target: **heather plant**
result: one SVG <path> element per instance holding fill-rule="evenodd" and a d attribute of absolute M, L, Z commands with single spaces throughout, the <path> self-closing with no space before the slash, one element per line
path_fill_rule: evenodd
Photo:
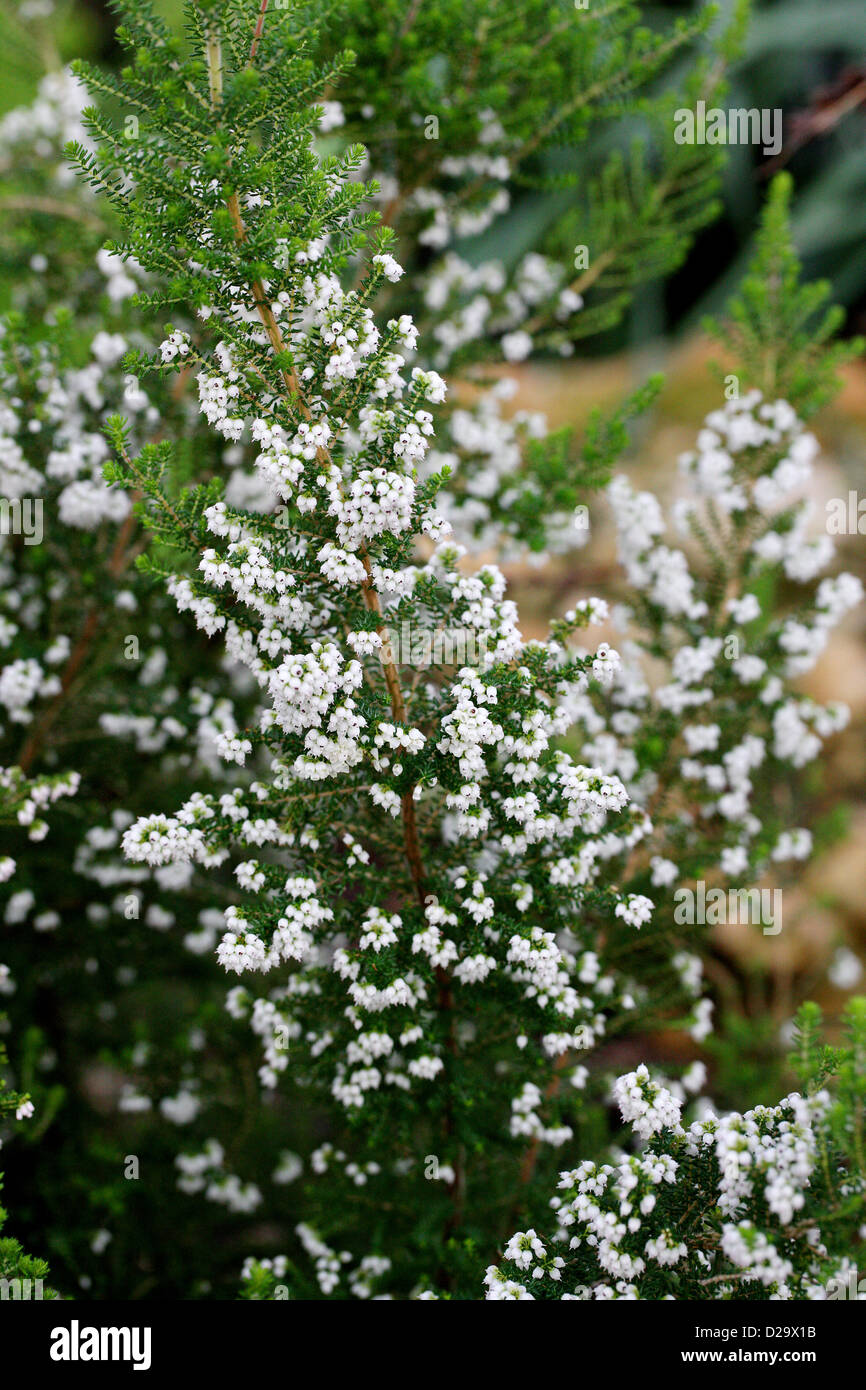
<path fill-rule="evenodd" d="M 489 1266 L 484 1280 L 489 1300 L 589 1299 L 863 1299 L 854 1252 L 862 1246 L 866 1166 L 862 1140 L 866 1094 L 866 999 L 852 999 L 845 1013 L 845 1046 L 822 1047 L 820 1010 L 807 1004 L 799 1011 L 793 1064 L 803 1087 L 773 1106 L 718 1116 L 709 1107 L 689 1125 L 682 1121 L 683 1097 L 652 1078 L 645 1065 L 617 1080 L 612 1090 L 625 1124 L 632 1128 L 637 1152 L 618 1155 L 603 1165 L 589 1160 L 561 1174 L 551 1201 L 556 1229 L 542 1237 L 533 1229 L 514 1233 L 503 1250 L 502 1263 Z"/>
<path fill-rule="evenodd" d="M 802 833 L 755 824 L 749 774 L 768 756 L 765 738 L 748 734 L 752 685 L 762 681 L 766 721 L 793 721 L 786 684 L 856 592 L 843 577 L 782 618 L 771 593 L 747 603 L 753 577 L 809 580 L 830 558 L 819 546 L 806 569 L 789 567 L 804 548 L 787 502 L 815 451 L 780 380 L 744 365 L 743 386 L 709 422 L 685 468 L 713 515 L 679 509 L 709 575 L 691 574 L 685 554 L 657 546 L 661 517 L 620 480 L 610 488 L 625 531 L 624 553 L 650 651 L 671 661 L 671 680 L 655 693 L 605 644 L 585 653 L 573 636 L 607 615 L 602 600 L 584 599 L 540 642 L 524 642 L 502 573 L 492 564 L 473 566 L 452 531 L 463 523 L 452 491 L 464 459 L 436 460 L 432 448 L 447 388 L 409 313 L 379 309 L 403 277 L 393 234 L 371 210 L 361 148 L 318 153 L 323 110 L 311 103 L 342 67 L 317 68 L 301 10 L 261 11 L 251 39 L 245 6 L 188 7 L 190 49 L 171 37 L 144 7 L 121 7 L 133 62 L 113 90 L 141 114 L 134 142 L 93 112 L 86 121 L 99 149 L 76 148 L 77 161 L 125 226 L 114 254 L 135 259 L 158 284 L 145 303 L 196 305 L 199 327 L 170 327 L 155 359 L 138 350 L 123 361 L 133 375 L 195 372 L 202 415 L 219 439 L 251 447 L 260 481 L 275 495 L 272 510 L 250 511 L 227 497 L 220 478 L 180 494 L 172 439 L 137 448 L 125 419 L 112 420 L 110 486 L 134 493 L 155 538 L 144 568 L 251 676 L 258 691 L 259 717 L 219 739 L 221 756 L 245 770 L 231 792 L 195 791 L 174 814 L 161 807 L 123 833 L 131 864 L 182 875 L 231 868 L 236 885 L 216 957 L 244 980 L 228 994 L 229 1013 L 250 1023 L 263 1048 L 260 1081 L 321 1120 L 331 1138 L 312 1147 L 298 1238 L 310 1261 L 284 1256 L 246 1268 L 252 1281 L 276 1276 L 293 1296 L 479 1296 L 479 1250 L 489 1257 L 545 1192 L 551 1154 L 568 1144 L 604 1083 L 603 1044 L 680 1013 L 698 1040 L 710 1029 L 710 1001 L 698 1000 L 701 961 L 688 934 L 672 932 L 665 889 L 711 863 L 725 880 L 756 871 L 784 844 L 802 852 Z M 260 1207 L 262 1192 L 231 1169 L 215 1137 L 178 1158 L 181 1187 L 246 1214 Z M 474 662 L 415 669 L 389 637 L 404 626 L 426 635 L 456 627 L 475 635 Z M 718 624 L 746 627 L 764 613 L 769 633 L 750 666 L 721 666 Z M 699 708 L 691 762 L 664 768 L 657 752 L 678 715 Z M 761 254 L 778 256 L 788 291 L 796 292 L 781 234 L 784 192 L 776 195 Z M 827 735 L 842 715 L 796 709 L 798 720 Z M 522 465 L 536 499 L 545 459 L 530 448 Z M 506 474 L 486 484 L 504 514 L 512 503 Z M 297 1179 L 304 1160 L 287 1151 L 274 1181 Z M 780 326 L 761 310 L 759 350 Z M 736 310 L 747 349 L 754 346 L 746 309 Z M 679 1118 L 663 1099 L 667 1128 Z"/>
<path fill-rule="evenodd" d="M 46 545 L 8 537 L 4 550 L 5 815 L 20 825 L 6 904 L 18 1071 L 36 1097 L 39 1132 L 56 1117 L 75 1131 L 63 1155 L 90 1213 L 79 1231 L 52 1235 L 53 1250 L 96 1297 L 163 1287 L 208 1294 L 170 1237 L 181 1222 L 193 1247 L 213 1252 L 213 1276 L 261 1243 L 248 1218 L 265 1213 L 296 1229 L 297 1243 L 244 1264 L 244 1297 L 483 1296 L 484 1267 L 509 1249 L 487 1296 L 527 1283 L 519 1223 L 543 1226 L 556 1171 L 576 1154 L 608 1158 L 612 1044 L 675 1022 L 700 1043 L 712 1028 L 712 999 L 702 987 L 703 924 L 676 917 L 679 893 L 701 880 L 741 894 L 809 854 L 794 778 L 846 716 L 800 699 L 790 686 L 859 591 L 845 575 L 810 585 L 833 558 L 826 539 L 811 545 L 799 496 L 817 447 L 804 425 L 832 391 L 834 315 L 819 320 L 822 290 L 802 287 L 786 237 L 787 183 L 774 185 L 755 268 L 720 335 L 735 368 L 682 473 L 690 496 L 674 508 L 679 550 L 666 546 L 660 506 L 619 477 L 610 486 L 626 576 L 615 612 L 623 653 L 575 646 L 585 626 L 609 618 L 604 600 L 586 597 L 538 643 L 524 643 L 502 573 L 466 551 L 557 551 L 581 544 L 590 489 L 606 481 L 657 381 L 575 440 L 533 412 L 506 413 L 511 382 L 492 369 L 611 329 L 641 281 L 674 269 L 713 208 L 718 151 L 671 141 L 673 109 L 716 91 L 739 26 L 673 90 L 664 69 L 707 29 L 704 20 L 661 38 L 638 32 L 633 8 L 548 14 L 548 6 L 318 7 L 190 6 L 186 38 L 173 37 L 144 5 L 120 6 L 132 63 L 116 80 L 92 68 L 46 80 L 37 102 L 41 157 L 25 154 L 35 123 L 20 112 L 0 132 L 27 175 L 17 198 L 16 260 L 35 270 L 4 333 L 4 494 L 22 502 L 37 486 L 45 506 Z M 638 1068 L 638 1086 L 666 1112 L 655 1167 L 680 1162 L 686 1182 L 621 1258 L 637 1260 L 653 1238 L 656 1282 L 582 1263 L 566 1273 L 595 1296 L 768 1296 L 772 1278 L 745 1289 L 711 1219 L 689 1243 L 727 1261 L 725 1280 L 669 1284 L 667 1238 L 685 1191 L 713 1197 L 722 1142 L 709 1127 L 703 1166 L 685 1164 L 679 1112 L 706 1079 L 700 1062 L 675 1079 Z M 812 1230 L 847 1196 L 846 1216 L 822 1236 L 834 1260 L 856 1244 L 860 1187 L 845 1195 L 851 1145 L 835 1179 L 801 1188 Z M 80 1087 L 98 1049 L 113 1074 L 123 1130 L 59 1111 L 64 1087 Z M 560 188 L 565 210 L 516 258 L 496 241 L 526 191 Z M 787 1164 L 786 1124 L 823 1133 L 826 1112 L 808 1098 L 785 1101 L 766 1122 L 768 1164 Z M 800 1243 L 778 1286 L 801 1297 L 829 1270 Z M 59 150 L 66 134 L 91 182 L 69 187 Z M 29 1222 L 57 1227 L 62 1177 Z M 109 434 L 120 462 L 103 477 L 105 419 L 117 403 Z M 147 345 L 168 304 L 174 319 L 155 358 Z M 779 1211 L 748 1212 L 771 1243 Z M 221 1009 L 220 969 L 243 976 Z M 670 668 L 661 683 L 641 668 L 644 655 Z M 721 1119 L 751 1137 L 763 1119 Z M 41 934 L 37 972 L 24 922 Z M 106 103 L 81 121 L 87 89 Z M 122 239 L 94 258 L 105 227 Z"/>
<path fill-rule="evenodd" d="M 249 466 L 249 445 L 218 437 L 186 408 L 190 372 L 147 388 L 120 364 L 126 348 L 147 338 L 149 319 L 129 301 L 143 281 L 141 266 L 99 248 L 115 217 L 110 203 L 74 177 L 62 153 L 67 140 L 93 150 L 82 121 L 88 90 L 58 64 L 50 19 L 33 17 L 49 66 L 32 105 L 12 110 L 0 124 L 4 256 L 16 309 L 4 329 L 3 588 L 4 819 L 19 829 L 3 862 L 9 980 L 15 982 L 16 1068 L 37 1087 L 39 1137 L 59 1116 L 66 1142 L 59 1168 L 76 1173 L 90 1221 L 68 1234 L 66 1189 L 43 1179 L 30 1226 L 50 1228 L 56 1252 L 97 1297 L 136 1264 L 147 1287 L 153 1266 L 140 1242 L 121 1239 L 135 1220 L 158 1240 L 156 1213 L 172 1228 L 163 1182 L 145 1211 L 133 1195 L 127 1157 L 155 1169 L 144 1123 L 151 1106 L 173 1124 L 190 1126 L 225 1085 L 213 1058 L 220 1020 L 211 1011 L 206 960 L 220 916 L 177 866 L 152 872 L 117 860 L 120 832 L 156 787 L 182 795 L 189 768 L 218 781 L 215 740 L 237 729 L 230 699 L 212 692 L 207 674 L 218 654 L 168 637 L 178 627 L 161 594 L 132 564 L 146 543 L 128 499 L 101 479 L 102 423 L 111 400 L 133 417 L 137 442 L 169 432 L 177 439 L 170 488 L 213 471 L 231 474 L 224 496 L 235 504 L 272 509 L 274 489 Z M 707 24 L 680 25 L 663 43 L 634 28 L 635 15 L 563 17 L 548 41 L 537 43 L 541 13 L 463 10 L 422 15 L 414 33 L 400 32 L 409 48 L 468 56 L 470 72 L 388 68 L 389 98 L 372 109 L 360 92 L 382 82 L 377 53 L 405 18 L 393 8 L 372 27 L 359 9 L 350 35 L 355 65 L 334 50 L 332 31 L 346 44 L 344 5 L 338 22 L 317 7 L 320 31 L 306 36 L 341 79 L 342 104 L 326 98 L 316 125 L 318 147 L 361 126 L 381 184 L 364 191 L 398 235 L 412 266 L 411 287 L 441 359 L 464 366 L 502 352 L 516 360 L 530 338 L 514 332 L 531 316 L 536 345 L 570 352 L 572 338 L 607 327 L 625 307 L 628 287 L 681 259 L 690 236 L 715 211 L 710 192 L 718 159 L 702 150 L 673 156 L 679 168 L 650 198 L 637 144 L 629 156 L 635 189 L 613 155 L 604 198 L 590 199 L 597 263 L 565 289 L 576 252 L 562 224 L 547 236 L 559 259 L 530 254 L 517 266 L 490 259 L 475 270 L 453 253 L 431 265 L 429 256 L 506 216 L 516 183 L 551 184 L 540 163 L 555 140 L 575 164 L 604 121 L 624 128 L 635 97 Z M 563 517 L 579 491 L 572 473 L 598 478 L 624 439 L 622 421 L 649 393 L 591 432 L 579 463 L 562 435 L 547 445 L 541 416 L 502 417 L 505 382 L 440 425 L 473 483 L 454 499 L 458 523 L 475 545 L 495 535 L 485 503 L 492 461 L 518 479 L 527 450 L 534 456 L 523 500 L 496 514 L 501 534 L 533 526 L 537 485 L 557 484 Z M 127 1134 L 122 1137 L 73 1099 L 88 1082 L 98 1054 L 110 1068 Z M 184 1014 L 166 1016 L 162 980 L 190 975 Z M 75 790 L 76 804 L 47 840 L 43 807 Z M 434 107 L 422 128 L 433 157 L 422 170 L 417 159 L 418 101 Z M 129 150 L 138 142 L 138 109 L 122 103 L 123 136 Z M 669 92 L 652 99 L 656 136 L 675 100 Z M 532 57 L 516 106 L 512 57 Z M 558 170 L 554 181 L 584 197 L 578 173 Z M 585 315 L 579 291 L 598 281 L 599 303 Z M 158 312 L 162 282 L 151 266 L 146 282 Z M 207 1194 L 225 1204 L 233 1189 L 211 1183 Z M 408 290 L 385 279 L 378 302 Z M 39 933 L 40 967 L 31 969 L 32 931 Z M 159 954 L 150 947 L 153 932 L 169 933 Z M 614 300 L 608 278 L 618 264 L 621 284 Z M 708 94 L 719 77 L 693 75 Z M 478 152 L 461 162 L 469 133 Z M 221 1234 L 207 1231 L 200 1243 L 222 1243 Z M 256 1154 L 268 1151 L 257 1125 Z M 182 365 L 185 350 L 167 347 Z"/>

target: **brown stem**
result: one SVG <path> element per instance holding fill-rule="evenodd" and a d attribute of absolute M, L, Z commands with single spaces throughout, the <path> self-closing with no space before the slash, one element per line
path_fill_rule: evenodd
<path fill-rule="evenodd" d="M 537 1137 L 532 1140 L 525 1153 L 521 1165 L 519 1177 L 519 1184 L 521 1188 L 529 1184 L 533 1176 L 538 1159 L 540 1148 L 540 1141 Z M 554 1064 L 554 1074 L 550 1079 L 545 1091 L 545 1100 L 552 1100 L 560 1089 L 562 1080 L 561 1073 L 568 1061 L 568 1053 L 563 1053 L 556 1060 Z"/>
<path fill-rule="evenodd" d="M 572 281 L 568 288 L 575 293 L 579 294 L 590 287 L 616 258 L 616 252 L 614 248 L 610 248 L 603 253 L 579 276 Z M 525 324 L 526 331 L 531 334 L 537 331 L 545 323 L 545 314 L 538 314 Z"/>
<path fill-rule="evenodd" d="M 31 212 L 66 218 L 80 222 L 97 230 L 105 232 L 106 225 L 102 218 L 89 210 L 78 206 L 70 202 L 39 195 L 25 194 L 14 194 L 0 198 L 0 208 L 10 212 Z"/>
<path fill-rule="evenodd" d="M 252 64 L 255 58 L 263 30 L 265 17 L 267 11 L 269 0 L 261 0 L 261 5 L 253 37 L 248 61 L 248 65 Z"/>
<path fill-rule="evenodd" d="M 103 621 L 104 609 L 92 608 L 89 612 L 75 646 L 71 652 L 61 676 L 61 689 L 30 733 L 23 746 L 17 765 L 26 773 L 43 749 L 47 736 L 57 719 L 84 664 Z M 125 547 L 134 527 L 134 515 L 131 507 L 118 534 L 107 569 L 109 576 L 114 579 L 120 576 L 129 563 L 130 556 Z"/>
<path fill-rule="evenodd" d="M 97 610 L 91 610 L 76 644 L 71 653 L 61 678 L 61 689 L 27 738 L 18 759 L 18 766 L 26 773 L 43 748 L 47 735 L 57 718 L 68 697 L 69 691 L 88 653 L 99 627 L 99 614 Z"/>

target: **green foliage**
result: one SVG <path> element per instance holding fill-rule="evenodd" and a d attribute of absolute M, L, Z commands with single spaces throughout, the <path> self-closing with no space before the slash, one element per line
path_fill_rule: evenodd
<path fill-rule="evenodd" d="M 751 265 L 730 305 L 724 326 L 709 319 L 705 326 L 741 362 L 747 387 L 758 386 L 766 395 L 777 394 L 790 402 L 804 420 L 808 420 L 839 391 L 838 367 L 864 353 L 866 339 L 833 342 L 845 318 L 840 306 L 826 306 L 831 289 L 827 282 L 802 283 L 801 266 L 791 241 L 789 222 L 793 184 L 789 174 L 775 177 L 763 210 Z"/>
<path fill-rule="evenodd" d="M 852 999 L 845 1010 L 846 1046 L 835 1050 L 821 1044 L 822 1015 L 814 1004 L 799 1010 L 796 1051 L 791 1059 L 807 1098 L 795 1093 L 775 1107 L 762 1106 L 745 1115 L 711 1116 L 684 1128 L 672 1119 L 675 1109 L 642 1069 L 624 1079 L 623 1112 L 649 1130 L 647 1146 L 635 1156 L 600 1168 L 590 1162 L 562 1175 L 554 1203 L 561 1225 L 548 1250 L 533 1230 L 512 1237 L 502 1267 L 487 1271 L 494 1298 L 573 1298 L 614 1297 L 688 1300 L 846 1297 L 849 1272 L 861 1247 L 866 1173 L 862 1143 L 866 1106 L 866 999 Z M 610 1213 L 601 1240 L 585 1238 L 598 1230 L 602 1213 Z"/>
<path fill-rule="evenodd" d="M 0 1236 L 0 1301 L 10 1297 L 56 1299 L 59 1295 L 50 1287 L 42 1287 L 48 1275 L 48 1265 L 44 1260 L 27 1255 L 18 1240 L 10 1236 Z M 29 1094 L 9 1090 L 4 1073 L 8 1065 L 8 1058 L 5 1044 L 0 1036 L 0 1123 L 8 1116 L 23 1106 L 25 1110 L 30 1100 Z M 0 1204 L 0 1233 L 8 1220 L 8 1213 Z M 5 1025 L 7 1021 L 5 1014 L 0 1013 L 0 1025 Z M 20 1287 L 16 1287 L 14 1281 L 21 1281 Z M 0 1190 L 2 1190 L 2 1174 L 0 1174 Z M 7 1292 L 7 1280 L 11 1286 Z"/>

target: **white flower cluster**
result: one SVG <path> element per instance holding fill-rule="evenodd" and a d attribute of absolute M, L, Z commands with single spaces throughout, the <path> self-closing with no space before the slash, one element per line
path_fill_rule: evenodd
<path fill-rule="evenodd" d="M 18 766 L 0 768 L 0 819 L 14 822 L 26 829 L 29 840 L 37 842 L 43 840 L 50 828 L 43 814 L 60 799 L 77 795 L 80 785 L 80 775 L 76 772 L 26 777 Z M 8 881 L 15 872 L 16 864 L 12 857 L 3 855 L 0 859 L 0 882 Z"/>
<path fill-rule="evenodd" d="M 618 626 L 632 629 L 642 645 L 624 640 L 609 699 L 583 702 L 576 712 L 592 740 L 588 744 L 600 766 L 619 772 L 633 801 L 645 805 L 657 785 L 655 773 L 642 771 L 635 750 L 652 719 L 666 721 L 688 798 L 699 803 L 699 816 L 685 816 L 651 839 L 654 887 L 673 885 L 684 842 L 698 845 L 714 820 L 720 832 L 717 866 L 726 877 L 759 876 L 769 863 L 756 849 L 762 828 L 756 798 L 772 759 L 799 769 L 819 755 L 823 740 L 845 726 L 849 712 L 837 702 L 823 707 L 790 691 L 785 682 L 809 669 L 823 650 L 830 630 L 862 597 L 861 581 L 847 574 L 822 579 L 811 598 L 804 597 L 793 616 L 762 611 L 759 582 L 766 568 L 778 567 L 785 577 L 805 585 L 833 558 L 829 536 L 808 540 L 809 503 L 803 500 L 817 446 L 786 401 L 767 402 L 754 390 L 708 415 L 694 451 L 679 460 L 689 494 L 674 504 L 674 517 L 684 538 L 699 542 L 704 560 L 719 556 L 735 579 L 721 605 L 709 581 L 694 569 L 686 551 L 664 545 L 665 519 L 659 502 L 650 492 L 635 492 L 626 478 L 617 476 L 607 489 L 617 525 L 620 558 L 640 600 L 640 613 L 622 609 L 613 614 Z M 660 640 L 670 655 L 669 678 L 652 690 L 643 670 L 643 651 Z M 741 713 L 746 692 L 752 717 L 746 732 Z M 788 858 L 784 835 L 771 858 Z"/>
<path fill-rule="evenodd" d="M 794 1093 L 775 1106 L 719 1117 L 710 1112 L 684 1129 L 681 1120 L 681 1100 L 641 1068 L 616 1080 L 613 1090 L 624 1120 L 649 1147 L 640 1155 L 602 1166 L 588 1161 L 560 1175 L 557 1195 L 550 1201 L 558 1226 L 547 1241 L 534 1230 L 516 1233 L 506 1245 L 501 1262 L 488 1268 L 485 1280 L 487 1299 L 607 1299 L 735 1297 L 738 1283 L 759 1282 L 773 1299 L 826 1298 L 826 1281 L 821 1275 L 823 1249 L 818 1228 L 794 1229 L 795 1215 L 803 1209 L 831 1100 L 825 1091 L 806 1097 Z M 666 1287 L 685 1291 L 660 1293 L 659 1270 L 674 1270 L 677 1281 Z M 795 1241 L 801 1257 L 796 1266 L 791 1256 Z"/>
<path fill-rule="evenodd" d="M 16 374 L 23 349 L 16 347 L 17 362 L 7 361 L 0 341 L 0 495 L 9 499 L 37 499 L 39 507 L 51 506 L 61 525 L 91 532 L 103 522 L 118 523 L 127 515 L 130 505 L 127 494 L 106 484 L 101 471 L 109 448 L 101 428 L 101 413 L 108 399 L 116 395 L 115 363 L 128 347 L 123 338 L 100 331 L 90 342 L 92 360 L 81 368 L 58 370 L 52 349 L 44 342 L 36 345 L 30 354 L 36 393 L 25 405 L 16 393 Z M 145 425 L 154 423 L 154 413 L 145 395 L 137 411 Z"/>
<path fill-rule="evenodd" d="M 91 139 L 82 122 L 82 113 L 91 102 L 87 91 L 68 69 L 49 73 L 40 79 L 36 99 L 29 105 L 10 110 L 0 120 L 0 167 L 4 168 L 24 151 L 40 162 L 58 160 L 52 177 L 59 186 L 68 187 L 75 176 L 62 156 L 65 145 L 72 141 L 80 143 L 87 149 L 93 148 Z"/>
<path fill-rule="evenodd" d="M 180 1174 L 176 1186 L 186 1194 L 203 1193 L 207 1200 L 226 1206 L 232 1212 L 246 1214 L 253 1212 L 261 1204 L 262 1194 L 254 1184 L 245 1184 L 235 1175 L 226 1172 L 224 1167 L 225 1153 L 218 1141 L 211 1138 L 206 1141 L 202 1150 L 196 1153 L 177 1155 L 175 1162 Z"/>

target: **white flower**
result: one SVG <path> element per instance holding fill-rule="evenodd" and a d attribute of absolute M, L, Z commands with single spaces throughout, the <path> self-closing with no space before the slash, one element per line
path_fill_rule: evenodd
<path fill-rule="evenodd" d="M 501 341 L 502 350 L 506 360 L 515 362 L 523 360 L 528 357 L 532 350 L 533 345 L 531 336 L 523 330 L 518 330 L 504 335 Z"/>

